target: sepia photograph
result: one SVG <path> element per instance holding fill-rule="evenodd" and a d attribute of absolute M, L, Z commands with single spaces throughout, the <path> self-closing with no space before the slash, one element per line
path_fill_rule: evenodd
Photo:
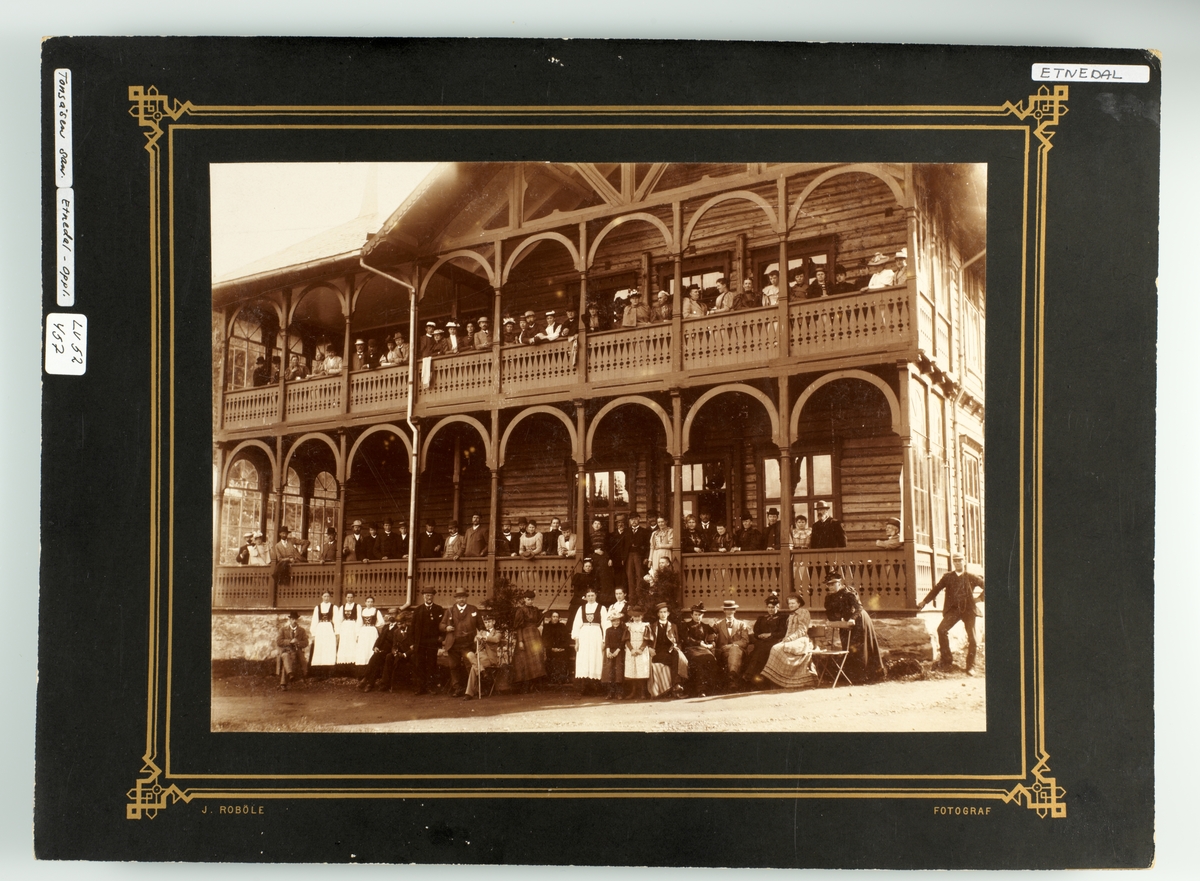
<path fill-rule="evenodd" d="M 966 732 L 987 730 L 984 572 L 987 171 L 986 163 L 810 162 L 443 162 L 211 163 L 213 489 L 211 727 L 212 732 Z"/>

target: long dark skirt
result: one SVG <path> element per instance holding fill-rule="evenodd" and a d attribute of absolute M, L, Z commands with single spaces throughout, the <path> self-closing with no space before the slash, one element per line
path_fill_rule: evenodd
<path fill-rule="evenodd" d="M 869 614 L 865 610 L 858 613 L 856 626 L 849 631 L 843 630 L 840 634 L 843 647 L 850 649 L 844 671 L 853 683 L 876 681 L 885 678 L 887 673 L 882 657 L 881 649 Z"/>
<path fill-rule="evenodd" d="M 546 675 L 544 657 L 545 653 L 541 634 L 536 626 L 528 625 L 517 631 L 512 662 L 513 680 L 517 682 L 529 681 Z"/>

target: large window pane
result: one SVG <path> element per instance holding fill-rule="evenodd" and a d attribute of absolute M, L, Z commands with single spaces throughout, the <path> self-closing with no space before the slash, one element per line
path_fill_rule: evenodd
<path fill-rule="evenodd" d="M 814 493 L 819 496 L 829 495 L 833 494 L 832 464 L 832 457 L 828 454 L 812 456 Z"/>

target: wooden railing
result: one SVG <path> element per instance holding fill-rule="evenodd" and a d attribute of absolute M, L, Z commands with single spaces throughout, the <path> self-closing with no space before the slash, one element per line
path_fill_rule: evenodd
<path fill-rule="evenodd" d="M 818 611 L 823 609 L 828 587 L 823 583 L 832 570 L 839 572 L 845 581 L 855 587 L 863 605 L 868 611 L 908 609 L 907 590 L 908 575 L 904 551 L 875 549 L 858 550 L 839 549 L 835 550 L 801 550 L 792 552 L 793 589 L 803 597 L 811 610 Z"/>
<path fill-rule="evenodd" d="M 278 418 L 279 398 L 279 386 L 272 385 L 226 392 L 224 398 L 224 409 L 222 425 L 226 428 L 244 428 L 265 426 L 275 422 Z"/>
<path fill-rule="evenodd" d="M 493 389 L 492 364 L 492 352 L 485 351 L 477 353 L 432 357 L 430 383 L 426 389 L 418 379 L 419 394 L 424 401 L 435 404 L 464 400 L 481 399 Z M 422 370 L 420 361 L 417 370 Z"/>
<path fill-rule="evenodd" d="M 575 359 L 572 354 L 578 344 L 573 340 L 561 340 L 530 346 L 505 346 L 501 353 L 501 367 L 502 387 L 507 392 L 538 390 L 568 384 L 574 381 L 576 374 Z"/>
<path fill-rule="evenodd" d="M 408 366 L 397 366 L 368 371 L 352 373 L 350 390 L 351 398 L 350 408 L 352 412 L 369 412 L 382 410 L 403 412 L 407 402 Z"/>
<path fill-rule="evenodd" d="M 778 323 L 778 308 L 764 308 L 721 313 L 700 318 L 686 319 L 683 323 L 683 364 L 686 369 L 708 369 L 767 361 L 777 356 L 779 350 Z"/>
<path fill-rule="evenodd" d="M 322 592 L 329 590 L 336 597 L 336 566 L 332 564 L 292 564 L 290 584 L 277 586 L 275 605 L 280 608 L 310 609 L 320 601 Z"/>
<path fill-rule="evenodd" d="M 592 381 L 615 380 L 649 376 L 670 368 L 672 359 L 671 322 L 590 334 L 587 339 L 588 357 L 588 378 Z"/>
<path fill-rule="evenodd" d="M 287 386 L 286 403 L 286 416 L 289 421 L 307 421 L 335 417 L 343 411 L 342 402 L 343 377 L 339 375 L 288 382 Z"/>
<path fill-rule="evenodd" d="M 735 553 L 715 553 L 685 554 L 682 559 L 683 606 L 688 607 L 701 601 L 709 609 L 719 609 L 725 599 L 733 599 L 741 606 L 753 609 L 765 608 L 765 599 L 769 592 L 778 591 L 781 580 L 781 558 L 778 552 L 739 552 Z"/>
<path fill-rule="evenodd" d="M 570 581 L 579 564 L 575 559 L 556 557 L 543 557 L 530 560 L 509 557 L 498 560 L 498 578 L 503 578 L 519 589 L 535 591 L 534 604 L 544 611 L 557 593 L 557 598 L 553 604 L 555 608 L 564 608 L 569 604 L 571 597 Z"/>
<path fill-rule="evenodd" d="M 798 358 L 820 355 L 839 355 L 862 350 L 877 350 L 913 342 L 913 323 L 907 288 L 898 287 L 819 299 L 793 304 L 789 308 L 791 354 Z"/>
<path fill-rule="evenodd" d="M 380 561 L 378 562 L 357 562 L 344 564 L 344 583 L 343 592 L 352 591 L 359 603 L 367 596 L 373 596 L 376 606 L 386 609 L 388 606 L 402 604 L 406 599 L 407 561 Z M 330 564 L 327 569 L 335 569 Z"/>
<path fill-rule="evenodd" d="M 477 604 L 491 592 L 487 558 L 464 558 L 457 561 L 450 559 L 424 559 L 418 561 L 414 591 L 414 599 L 419 600 L 421 591 L 431 588 L 442 604 L 450 601 L 457 589 L 462 588 L 468 592 L 471 602 Z"/>
<path fill-rule="evenodd" d="M 214 571 L 213 608 L 273 608 L 273 584 L 268 566 L 217 566 Z"/>

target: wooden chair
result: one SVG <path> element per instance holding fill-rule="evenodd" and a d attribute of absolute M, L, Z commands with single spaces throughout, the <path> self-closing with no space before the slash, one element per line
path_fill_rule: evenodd
<path fill-rule="evenodd" d="M 815 647 L 813 653 L 814 663 L 818 673 L 817 686 L 820 686 L 831 670 L 833 670 L 831 688 L 836 688 L 839 680 L 843 680 L 848 684 L 852 684 L 843 671 L 849 655 L 848 647 L 843 649 L 840 638 L 840 631 L 851 629 L 851 623 L 843 621 L 826 621 L 812 625 L 808 631 Z"/>

